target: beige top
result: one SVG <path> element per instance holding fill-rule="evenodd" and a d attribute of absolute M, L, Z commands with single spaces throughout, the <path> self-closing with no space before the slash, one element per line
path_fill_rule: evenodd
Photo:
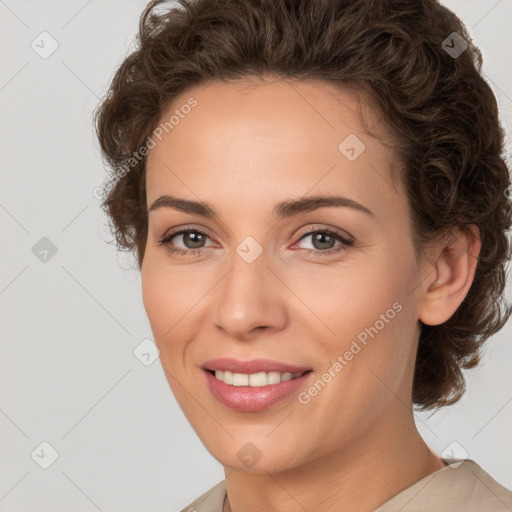
<path fill-rule="evenodd" d="M 475 462 L 471 460 L 444 459 L 449 465 L 425 477 L 399 493 L 378 508 L 375 512 L 504 512 L 512 512 L 512 492 L 497 482 Z M 226 489 L 224 479 L 179 512 L 222 512 L 223 504 L 226 497 Z"/>

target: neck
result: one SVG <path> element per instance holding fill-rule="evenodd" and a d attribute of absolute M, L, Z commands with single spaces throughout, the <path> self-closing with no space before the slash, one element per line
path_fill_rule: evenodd
<path fill-rule="evenodd" d="M 411 410 L 406 419 L 390 415 L 388 422 L 384 419 L 366 433 L 337 449 L 298 467 L 277 473 L 267 472 L 249 472 L 225 468 L 228 499 L 224 510 L 231 512 L 302 512 L 316 509 L 320 503 L 324 512 L 373 511 L 398 493 L 430 474 L 445 467 L 445 463 L 430 450 L 417 431 Z"/>

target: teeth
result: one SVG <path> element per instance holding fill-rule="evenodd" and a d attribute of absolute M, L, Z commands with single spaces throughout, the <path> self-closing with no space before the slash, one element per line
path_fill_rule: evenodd
<path fill-rule="evenodd" d="M 220 380 L 229 385 L 238 386 L 260 387 L 272 384 L 277 384 L 281 382 L 294 379 L 302 375 L 302 373 L 297 373 L 293 374 L 288 372 L 283 373 L 274 371 L 270 372 L 262 372 L 251 374 L 244 374 L 227 371 L 215 370 L 215 377 Z"/>

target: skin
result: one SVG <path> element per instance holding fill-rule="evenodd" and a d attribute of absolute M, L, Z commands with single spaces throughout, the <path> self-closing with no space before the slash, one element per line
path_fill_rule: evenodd
<path fill-rule="evenodd" d="M 291 512 L 317 509 L 320 502 L 324 511 L 374 510 L 399 492 L 446 464 L 428 448 L 415 427 L 411 404 L 412 379 L 421 321 L 432 326 L 444 322 L 455 312 L 472 284 L 480 243 L 477 235 L 454 230 L 449 241 L 430 248 L 431 263 L 419 265 L 410 236 L 410 212 L 406 196 L 391 186 L 390 168 L 397 160 L 390 146 L 364 133 L 357 112 L 357 98 L 352 90 L 340 90 L 322 82 L 293 83 L 269 79 L 252 83 L 216 81 L 184 92 L 162 116 L 163 122 L 192 95 L 199 103 L 147 154 L 147 205 L 163 194 L 210 203 L 220 218 L 210 219 L 162 206 L 149 213 L 147 245 L 141 271 L 143 300 L 168 382 L 186 417 L 209 452 L 224 466 L 230 509 L 235 512 Z M 208 391 L 201 364 L 216 357 L 267 358 L 313 368 L 315 382 L 349 347 L 358 334 L 373 325 L 396 301 L 403 307 L 308 404 L 299 403 L 296 394 L 260 412 L 240 412 L 224 406 Z M 373 217 L 350 207 L 325 207 L 278 221 L 269 215 L 275 204 L 283 200 L 321 194 L 343 195 L 371 209 Z M 205 232 L 204 253 L 194 257 L 171 254 L 158 242 L 171 230 L 191 228 Z M 340 245 L 339 241 L 315 243 L 312 235 L 300 238 L 311 230 L 331 229 L 354 238 L 354 244 L 331 256 L 325 252 Z M 339 143 L 353 133 L 365 144 L 365 150 L 352 162 L 338 150 Z M 238 245 L 251 235 L 264 251 L 250 264 L 235 252 Z M 249 469 L 236 454 L 250 441 L 262 457 Z M 175 247 L 195 250 L 202 245 L 195 239 L 180 234 L 169 243 Z M 385 137 L 385 130 L 374 115 L 374 127 Z"/>

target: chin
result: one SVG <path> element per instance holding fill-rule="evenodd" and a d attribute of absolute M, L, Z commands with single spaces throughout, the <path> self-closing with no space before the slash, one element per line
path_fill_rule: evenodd
<path fill-rule="evenodd" d="M 254 435 L 248 436 L 230 438 L 221 443 L 217 442 L 213 443 L 206 440 L 203 443 L 210 454 L 220 463 L 226 468 L 228 468 L 239 471 L 248 471 L 258 473 L 277 473 L 292 469 L 300 464 L 297 451 L 297 443 L 293 442 L 288 446 L 283 446 L 282 440 L 277 436 L 272 441 L 263 437 L 260 438 Z"/>

